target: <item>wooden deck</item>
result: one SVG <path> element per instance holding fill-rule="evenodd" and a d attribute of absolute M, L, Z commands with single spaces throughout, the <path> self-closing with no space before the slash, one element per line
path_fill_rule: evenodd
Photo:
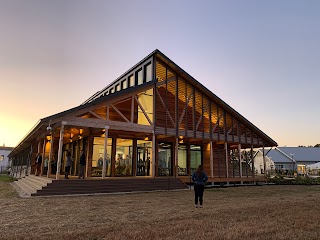
<path fill-rule="evenodd" d="M 261 176 L 257 177 L 238 177 L 234 178 L 216 177 L 208 177 L 208 182 L 265 182 L 267 179 L 265 177 Z M 179 180 L 185 183 L 189 183 L 193 181 L 192 180 L 190 176 L 181 176 L 177 178 L 181 179 Z"/>

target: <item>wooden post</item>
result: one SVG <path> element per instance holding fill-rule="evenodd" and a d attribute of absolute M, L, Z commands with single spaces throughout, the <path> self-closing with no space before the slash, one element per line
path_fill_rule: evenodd
<path fill-rule="evenodd" d="M 56 180 L 59 180 L 60 178 L 60 172 L 62 157 L 63 140 L 64 132 L 64 127 L 66 123 L 67 122 L 62 121 L 60 132 L 59 143 L 58 156 L 57 163 Z"/>
<path fill-rule="evenodd" d="M 45 154 L 46 140 L 46 134 L 44 137 L 42 149 L 42 161 L 41 166 L 40 175 L 41 177 L 43 173 L 43 169 L 45 158 Z"/>
<path fill-rule="evenodd" d="M 103 153 L 104 153 L 102 173 L 102 179 L 104 179 L 106 174 L 106 166 L 107 148 L 108 132 L 109 126 L 105 126 L 105 134 L 104 145 L 104 149 Z"/>
<path fill-rule="evenodd" d="M 155 175 L 156 171 L 156 152 L 157 154 L 156 149 L 156 140 L 155 131 L 153 131 L 152 142 L 152 164 L 151 162 L 152 166 L 152 171 L 151 175 L 154 179 L 156 175 L 156 173 Z"/>
<path fill-rule="evenodd" d="M 230 177 L 229 176 L 228 169 L 228 146 L 226 142 L 225 143 L 225 153 L 226 161 L 225 159 L 226 165 L 226 178 Z M 229 184 L 229 182 L 226 183 Z"/>
<path fill-rule="evenodd" d="M 211 139 L 210 144 L 210 166 L 211 176 L 213 179 L 213 143 Z"/>
<path fill-rule="evenodd" d="M 47 176 L 49 179 L 51 170 L 52 152 L 53 150 L 54 137 L 53 130 L 51 133 L 50 146 L 49 156 L 48 167 Z"/>
<path fill-rule="evenodd" d="M 264 177 L 266 177 L 266 162 L 265 153 L 264 144 L 262 148 L 263 148 L 263 159 L 264 173 Z"/>
<path fill-rule="evenodd" d="M 254 162 L 253 149 L 253 145 L 251 145 L 251 156 L 252 170 L 252 176 L 254 179 L 255 175 Z"/>
<path fill-rule="evenodd" d="M 239 170 L 240 178 L 242 178 L 242 166 L 241 151 L 241 146 L 240 142 L 238 146 L 238 150 L 239 158 L 238 156 L 239 160 L 239 168 L 240 172 Z M 243 184 L 243 181 L 241 181 L 241 184 Z"/>
<path fill-rule="evenodd" d="M 175 152 L 175 162 L 174 167 L 175 173 L 175 177 L 178 177 L 178 148 L 179 140 L 176 136 Z"/>

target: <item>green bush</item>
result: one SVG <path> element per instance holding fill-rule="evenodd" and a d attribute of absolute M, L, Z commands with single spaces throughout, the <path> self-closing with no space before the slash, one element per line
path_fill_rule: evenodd
<path fill-rule="evenodd" d="M 294 184 L 301 185 L 308 185 L 319 184 L 320 182 L 320 181 L 317 177 L 316 179 L 308 177 L 308 176 L 303 177 L 301 176 L 297 176 L 295 179 Z"/>
<path fill-rule="evenodd" d="M 272 182 L 276 184 L 281 184 L 284 180 L 283 176 L 279 175 L 274 176 L 276 177 L 270 179 L 271 181 Z"/>

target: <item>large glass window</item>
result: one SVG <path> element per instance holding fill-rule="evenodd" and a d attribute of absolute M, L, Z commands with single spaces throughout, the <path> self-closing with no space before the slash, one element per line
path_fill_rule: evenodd
<path fill-rule="evenodd" d="M 118 138 L 116 143 L 116 147 L 115 166 L 115 174 L 119 176 L 132 176 L 132 160 L 133 140 L 131 139 L 122 139 Z"/>
<path fill-rule="evenodd" d="M 150 89 L 138 95 L 138 99 L 144 111 L 143 113 L 142 108 L 141 110 L 140 106 L 138 106 L 138 124 L 149 125 L 151 125 L 150 124 L 144 113 L 145 112 L 149 118 L 152 123 L 153 119 L 153 89 Z"/>
<path fill-rule="evenodd" d="M 159 143 L 158 148 L 158 175 L 161 176 L 172 176 L 172 146 L 171 144 L 163 143 Z"/>
<path fill-rule="evenodd" d="M 128 87 L 127 82 L 127 80 L 123 80 L 122 83 L 122 89 L 126 89 Z"/>
<path fill-rule="evenodd" d="M 95 137 L 94 140 L 93 144 L 92 163 L 92 169 L 91 176 L 102 176 L 103 161 L 104 149 L 104 144 L 105 138 L 103 137 Z M 108 138 L 107 141 L 107 147 L 106 152 L 107 150 L 106 160 L 106 176 L 111 176 L 111 157 L 110 157 L 112 153 L 112 138 Z"/>
<path fill-rule="evenodd" d="M 141 140 L 137 140 L 137 158 L 136 175 L 139 176 L 150 176 L 152 171 L 152 141 Z"/>
<path fill-rule="evenodd" d="M 202 164 L 202 153 L 201 146 L 194 145 L 190 145 L 190 163 L 191 173 L 192 175 L 194 171 L 196 171 L 198 166 Z"/>
<path fill-rule="evenodd" d="M 141 85 L 143 82 L 143 80 L 142 69 L 141 69 L 137 71 L 136 74 L 136 79 L 137 85 Z"/>
<path fill-rule="evenodd" d="M 130 75 L 132 76 L 129 76 L 129 83 L 130 87 L 135 86 L 135 82 L 134 75 Z"/>
<path fill-rule="evenodd" d="M 182 176 L 187 175 L 188 175 L 187 158 L 187 146 L 183 145 L 179 145 L 178 148 L 178 174 Z"/>
<path fill-rule="evenodd" d="M 146 82 L 148 82 L 152 80 L 152 65 L 150 62 L 149 64 L 145 66 L 145 76 Z"/>

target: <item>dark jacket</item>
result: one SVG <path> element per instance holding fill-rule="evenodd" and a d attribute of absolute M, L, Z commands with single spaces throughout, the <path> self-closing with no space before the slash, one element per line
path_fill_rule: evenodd
<path fill-rule="evenodd" d="M 193 182 L 197 185 L 204 185 L 205 183 L 208 179 L 208 177 L 205 172 L 201 172 L 203 173 L 199 176 L 198 176 L 197 172 L 194 172 L 192 176 L 192 178 Z"/>
<path fill-rule="evenodd" d="M 85 166 L 86 164 L 85 154 L 81 154 L 79 164 Z"/>
<path fill-rule="evenodd" d="M 36 157 L 36 164 L 41 164 L 42 162 L 42 156 L 40 155 Z"/>

